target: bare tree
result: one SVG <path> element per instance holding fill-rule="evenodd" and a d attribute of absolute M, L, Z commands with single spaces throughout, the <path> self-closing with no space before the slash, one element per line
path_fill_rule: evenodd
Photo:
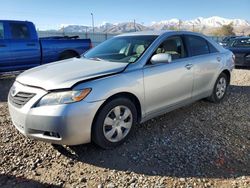
<path fill-rule="evenodd" d="M 236 34 L 234 33 L 233 29 L 234 31 L 233 24 L 231 23 L 227 25 L 224 25 L 220 28 L 216 30 L 213 34 L 216 36 L 232 36 Z"/>

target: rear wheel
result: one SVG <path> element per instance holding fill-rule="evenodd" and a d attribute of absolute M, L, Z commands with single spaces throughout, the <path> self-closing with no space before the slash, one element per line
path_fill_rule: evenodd
<path fill-rule="evenodd" d="M 127 138 L 131 131 L 133 126 L 136 122 L 137 118 L 137 111 L 135 106 L 129 99 L 123 98 L 118 98 L 111 101 L 104 105 L 97 115 L 96 119 L 93 125 L 92 132 L 92 140 L 99 146 L 105 149 L 109 149 L 117 146 L 123 143 Z"/>
<path fill-rule="evenodd" d="M 225 73 L 221 73 L 217 80 L 216 79 L 216 83 L 215 83 L 212 95 L 207 99 L 210 101 L 216 103 L 218 103 L 222 101 L 226 94 L 229 83 L 229 79 Z"/>

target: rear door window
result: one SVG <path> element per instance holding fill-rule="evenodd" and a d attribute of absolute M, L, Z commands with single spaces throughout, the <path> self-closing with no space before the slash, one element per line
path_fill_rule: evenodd
<path fill-rule="evenodd" d="M 30 34 L 29 29 L 27 25 L 23 23 L 11 23 L 10 26 L 10 28 L 12 39 L 30 39 Z"/>
<path fill-rule="evenodd" d="M 198 36 L 194 36 L 188 35 L 184 38 L 186 38 L 186 42 L 188 46 L 190 55 L 192 56 L 196 56 L 201 55 L 208 54 L 210 53 L 208 44 L 206 40 Z"/>
<path fill-rule="evenodd" d="M 4 39 L 4 27 L 2 22 L 0 22 L 0 39 Z"/>

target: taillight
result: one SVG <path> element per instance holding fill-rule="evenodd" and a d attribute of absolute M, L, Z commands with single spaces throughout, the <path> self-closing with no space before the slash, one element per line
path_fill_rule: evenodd
<path fill-rule="evenodd" d="M 90 49 L 93 48 L 93 45 L 91 41 L 90 44 Z"/>

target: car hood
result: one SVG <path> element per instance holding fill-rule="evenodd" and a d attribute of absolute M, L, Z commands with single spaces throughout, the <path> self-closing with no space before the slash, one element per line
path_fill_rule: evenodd
<path fill-rule="evenodd" d="M 65 60 L 40 66 L 26 71 L 19 75 L 16 80 L 21 83 L 25 85 L 33 86 L 42 88 L 46 90 L 51 90 L 69 88 L 78 82 L 102 76 L 118 73 L 124 70 L 128 63 L 120 63 L 114 62 L 102 61 L 91 60 L 83 58 L 77 59 L 79 58 L 74 58 Z"/>

